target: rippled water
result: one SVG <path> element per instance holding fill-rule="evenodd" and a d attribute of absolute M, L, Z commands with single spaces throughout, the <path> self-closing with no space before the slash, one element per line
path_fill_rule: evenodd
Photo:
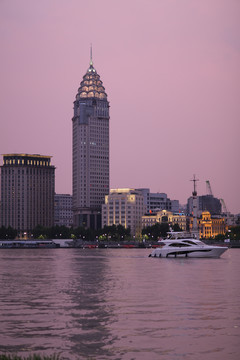
<path fill-rule="evenodd" d="M 240 267 L 240 249 L 230 249 L 219 259 L 168 259 L 148 258 L 149 250 L 140 249 L 5 249 L 0 251 L 0 353 L 16 353 L 20 355 L 35 353 L 47 355 L 55 353 L 66 359 L 92 359 L 189 360 L 222 360 L 236 360 L 240 358 L 240 283 L 239 279 Z"/>

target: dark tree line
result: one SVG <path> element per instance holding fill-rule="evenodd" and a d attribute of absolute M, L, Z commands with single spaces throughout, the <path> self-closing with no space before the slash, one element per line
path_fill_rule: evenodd
<path fill-rule="evenodd" d="M 4 239 L 9 240 L 7 239 L 11 240 L 16 238 L 15 237 L 17 236 L 17 230 L 16 230 L 11 227 L 10 226 L 6 228 L 7 227 L 4 226 L 0 227 L 0 239 Z"/>
<path fill-rule="evenodd" d="M 162 237 L 163 238 L 167 236 L 167 232 L 171 231 L 168 223 L 156 223 L 155 225 L 149 226 L 143 229 L 142 231 L 142 235 L 146 235 L 147 237 L 152 239 L 156 241 L 157 240 Z M 181 230 L 178 224 L 174 224 L 172 228 L 173 231 L 181 231 Z"/>
<path fill-rule="evenodd" d="M 51 239 L 82 239 L 88 241 L 101 240 L 122 241 L 131 239 L 130 228 L 125 229 L 124 226 L 120 225 L 105 226 L 104 228 L 96 230 L 91 229 L 87 229 L 83 227 L 73 228 L 69 228 L 65 226 L 55 226 L 48 228 L 38 225 L 33 229 L 31 238 L 38 239 L 38 238 Z M 156 223 L 155 225 L 146 227 L 142 231 L 143 238 L 144 237 L 157 241 L 160 237 L 164 238 L 170 230 L 168 223 Z M 227 236 L 231 240 L 240 240 L 240 225 L 236 226 L 231 226 L 230 231 L 223 235 L 217 235 L 214 240 L 224 240 Z M 0 229 L 0 239 L 11 240 L 16 238 L 18 234 L 18 231 L 9 226 L 9 227 L 2 226 Z M 177 223 L 172 229 L 174 231 L 181 231 Z"/>
<path fill-rule="evenodd" d="M 96 230 L 83 228 L 85 227 L 70 228 L 63 226 L 54 226 L 49 228 L 45 228 L 39 225 L 32 231 L 34 240 L 41 237 L 48 239 L 71 239 L 69 238 L 83 239 L 89 241 L 98 239 L 102 239 L 123 240 L 130 237 L 130 228 L 126 229 L 121 225 L 116 226 L 116 225 L 109 226 L 105 226 L 104 228 Z"/>
<path fill-rule="evenodd" d="M 87 229 L 83 227 L 73 228 L 69 228 L 65 226 L 58 226 L 58 225 L 48 228 L 44 227 L 38 224 L 32 231 L 30 237 L 34 239 L 40 239 L 38 238 L 47 239 L 71 239 L 69 238 L 78 239 L 83 239 L 89 241 L 100 239 L 101 240 L 108 240 L 119 241 L 124 240 L 130 237 L 130 228 L 125 229 L 122 225 L 118 225 L 106 226 L 104 228 L 96 230 L 91 229 Z M 3 226 L 0 229 L 0 239 L 10 240 L 15 239 L 18 235 L 18 231 L 10 227 L 7 228 Z"/>

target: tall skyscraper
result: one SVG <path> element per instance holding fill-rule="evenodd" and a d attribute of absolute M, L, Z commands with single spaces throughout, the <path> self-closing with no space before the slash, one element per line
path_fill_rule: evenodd
<path fill-rule="evenodd" d="M 7 154 L 3 156 L 3 164 L 1 167 L 1 225 L 6 227 L 11 226 L 18 231 L 20 237 L 25 233 L 29 236 L 31 230 L 38 225 L 46 227 L 50 227 L 54 225 L 54 200 L 55 178 L 55 167 L 51 165 L 51 156 L 23 154 Z"/>
<path fill-rule="evenodd" d="M 95 229 L 101 227 L 101 206 L 104 202 L 105 195 L 109 193 L 109 104 L 106 93 L 99 75 L 93 65 L 91 53 L 90 65 L 85 75 L 84 75 L 74 102 L 74 115 L 72 119 L 73 131 L 73 147 L 72 151 L 73 173 L 73 222 L 75 227 L 82 226 Z"/>

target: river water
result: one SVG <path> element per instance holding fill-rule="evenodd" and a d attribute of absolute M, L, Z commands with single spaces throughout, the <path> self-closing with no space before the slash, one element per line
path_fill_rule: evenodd
<path fill-rule="evenodd" d="M 240 249 L 230 249 L 219 259 L 193 259 L 189 258 L 175 259 L 148 258 L 150 250 L 141 249 L 5 249 L 0 251 L 0 353 L 16 354 L 24 356 L 35 353 L 45 355 L 59 354 L 62 359 L 158 360 L 224 360 L 238 360 L 240 356 Z"/>

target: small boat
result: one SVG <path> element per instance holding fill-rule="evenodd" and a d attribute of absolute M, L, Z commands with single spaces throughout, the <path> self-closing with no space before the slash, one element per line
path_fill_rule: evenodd
<path fill-rule="evenodd" d="M 196 238 L 194 234 L 189 234 L 185 232 L 169 232 L 167 238 L 159 242 L 159 246 L 153 250 L 149 257 L 161 257 L 165 258 L 170 257 L 183 257 L 206 258 L 219 258 L 228 248 L 228 247 L 208 245 Z"/>

